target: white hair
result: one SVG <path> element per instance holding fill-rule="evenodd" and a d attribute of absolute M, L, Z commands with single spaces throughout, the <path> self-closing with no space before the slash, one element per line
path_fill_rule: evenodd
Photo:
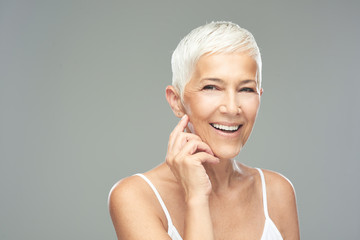
<path fill-rule="evenodd" d="M 191 78 L 195 68 L 196 64 L 201 56 L 205 54 L 245 52 L 253 57 L 257 64 L 257 85 L 259 89 L 261 86 L 261 71 L 262 65 L 260 52 L 256 42 L 252 34 L 247 30 L 231 22 L 219 21 L 221 22 L 212 22 L 199 27 L 193 30 L 181 40 L 172 55 L 171 63 L 173 76 L 172 79 L 172 84 L 179 92 L 182 100 L 185 86 Z"/>

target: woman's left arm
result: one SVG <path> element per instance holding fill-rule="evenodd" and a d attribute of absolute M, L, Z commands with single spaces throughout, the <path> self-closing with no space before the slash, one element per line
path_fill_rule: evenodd
<path fill-rule="evenodd" d="M 270 217 L 274 222 L 282 235 L 284 240 L 299 240 L 300 238 L 298 215 L 296 200 L 296 196 L 294 188 L 291 182 L 285 177 L 280 174 L 270 171 L 263 171 L 266 179 L 268 194 L 268 209 Z"/>

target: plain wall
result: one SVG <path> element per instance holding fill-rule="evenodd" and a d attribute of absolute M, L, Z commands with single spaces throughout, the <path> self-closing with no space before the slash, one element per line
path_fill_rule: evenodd
<path fill-rule="evenodd" d="M 248 29 L 254 34 L 262 53 L 263 61 L 263 94 L 260 112 L 252 135 L 237 159 L 245 164 L 281 172 L 291 180 L 296 189 L 302 239 L 360 239 L 360 191 L 359 184 L 360 159 L 358 150 L 360 146 L 359 79 L 360 27 L 360 1 L 170 1 L 0 1 L 0 240 L 21 239 L 116 239 L 107 208 L 108 193 L 113 184 L 123 177 L 148 170 L 164 161 L 169 133 L 177 122 L 165 99 L 165 87 L 171 83 L 170 56 L 181 38 L 194 28 L 214 20 L 230 20 Z"/>

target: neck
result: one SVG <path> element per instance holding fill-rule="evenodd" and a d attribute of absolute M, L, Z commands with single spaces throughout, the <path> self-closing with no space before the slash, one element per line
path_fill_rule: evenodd
<path fill-rule="evenodd" d="M 242 175 L 243 173 L 242 169 L 238 166 L 235 160 L 229 159 L 221 159 L 219 163 L 217 164 L 204 164 L 204 167 L 209 178 L 212 184 L 212 188 L 213 192 L 220 192 L 230 187 L 231 184 L 234 179 Z"/>

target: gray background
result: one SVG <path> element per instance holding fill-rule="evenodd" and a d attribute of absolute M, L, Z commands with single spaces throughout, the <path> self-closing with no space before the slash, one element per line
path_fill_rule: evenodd
<path fill-rule="evenodd" d="M 0 232 L 0 239 L 116 239 L 107 208 L 108 193 L 112 185 L 123 177 L 150 169 L 164 160 L 169 133 L 177 122 L 165 100 L 164 90 L 171 80 L 170 57 L 179 40 L 193 28 L 213 20 L 230 20 L 248 29 L 255 35 L 263 55 L 263 94 L 261 108 L 253 134 L 238 159 L 248 165 L 275 170 L 290 178 L 296 188 L 302 239 L 360 239 L 360 225 L 359 152 L 359 93 L 360 83 L 358 75 L 360 46 L 360 5 L 358 1 L 139 1 L 0 1 Z"/>

